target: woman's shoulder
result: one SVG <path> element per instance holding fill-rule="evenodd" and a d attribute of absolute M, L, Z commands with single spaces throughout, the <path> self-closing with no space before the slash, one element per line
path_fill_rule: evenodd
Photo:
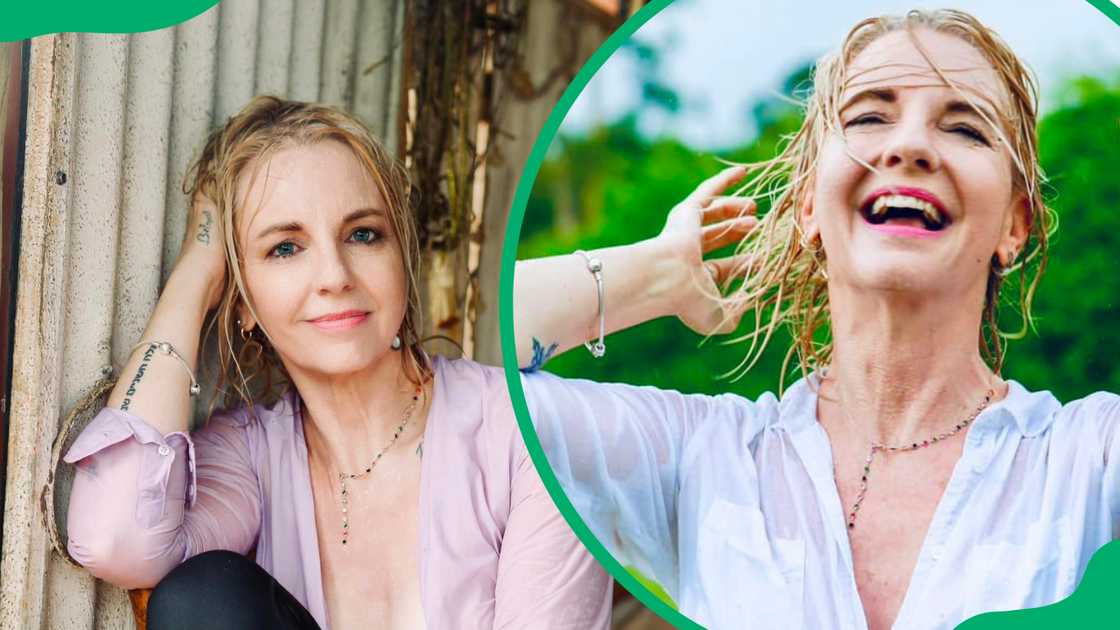
<path fill-rule="evenodd" d="M 1009 395 L 1000 405 L 1015 421 L 1017 429 L 1027 438 L 1050 434 L 1053 447 L 1079 454 L 1102 451 L 1107 452 L 1113 448 L 1114 436 L 1120 426 L 1120 395 L 1102 390 L 1063 404 L 1051 391 L 1030 391 L 1017 382 L 1011 380 Z"/>
<path fill-rule="evenodd" d="M 716 394 L 682 392 L 676 389 L 658 386 L 594 381 L 587 379 L 557 376 L 543 370 L 523 374 L 522 382 L 529 385 L 525 395 L 537 397 L 571 397 L 592 401 L 599 399 L 609 399 L 611 404 L 646 406 L 681 406 L 731 416 L 753 413 L 759 405 L 770 406 L 777 402 L 773 394 L 765 393 L 753 400 L 747 396 L 736 392 L 724 392 Z"/>
<path fill-rule="evenodd" d="M 433 413 L 440 415 L 439 422 L 452 424 L 460 431 L 469 431 L 484 426 L 487 432 L 496 432 L 500 434 L 516 433 L 517 425 L 503 369 L 482 364 L 469 359 L 450 359 L 436 355 L 433 359 L 433 368 L 435 376 L 436 400 L 433 404 Z"/>
<path fill-rule="evenodd" d="M 1066 427 L 1097 431 L 1111 439 L 1111 435 L 1115 433 L 1120 422 L 1120 394 L 1103 391 L 1098 391 L 1065 404 L 1058 403 L 1054 413 L 1054 424 L 1058 427 Z"/>
<path fill-rule="evenodd" d="M 591 418 L 591 426 L 610 432 L 626 427 L 643 427 L 642 431 L 668 431 L 676 440 L 727 441 L 741 442 L 755 440 L 766 427 L 777 422 L 782 414 L 779 408 L 787 406 L 772 393 L 766 392 L 754 395 L 748 392 L 733 391 L 715 394 L 705 393 L 687 393 L 657 386 L 599 382 L 583 379 L 561 377 L 544 372 L 523 375 L 522 381 L 534 424 L 538 426 L 569 425 L 574 414 Z"/>

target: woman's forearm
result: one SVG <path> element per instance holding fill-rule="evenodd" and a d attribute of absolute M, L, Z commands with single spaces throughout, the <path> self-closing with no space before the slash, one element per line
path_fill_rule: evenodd
<path fill-rule="evenodd" d="M 599 300 L 596 282 L 584 256 L 575 253 L 516 262 L 513 303 L 518 365 L 523 368 L 536 368 L 550 357 L 597 338 L 599 333 Z M 630 245 L 594 250 L 587 253 L 601 261 L 604 290 L 605 332 L 611 333 L 660 317 L 675 314 L 675 302 L 680 286 L 688 281 L 687 270 L 669 246 L 655 238 Z"/>
<path fill-rule="evenodd" d="M 140 347 L 133 352 L 124 365 L 117 383 L 108 399 L 108 406 L 119 408 L 143 419 L 164 434 L 188 430 L 190 410 L 190 376 L 182 364 L 174 357 L 147 347 Z M 196 374 L 201 330 L 207 309 L 207 297 L 210 286 L 205 278 L 192 274 L 189 266 L 179 265 L 171 274 L 145 330 L 137 342 L 168 342 Z"/>

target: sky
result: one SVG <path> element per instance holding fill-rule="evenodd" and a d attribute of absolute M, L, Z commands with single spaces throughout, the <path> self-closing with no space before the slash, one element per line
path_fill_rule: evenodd
<path fill-rule="evenodd" d="M 964 0 L 954 5 L 896 0 L 806 0 L 798 2 L 776 2 L 772 0 L 676 0 L 636 31 L 634 38 L 661 50 L 660 80 L 682 95 L 682 108 L 675 116 L 647 108 L 639 115 L 639 129 L 649 137 L 671 135 L 698 149 L 710 150 L 736 146 L 750 140 L 755 131 L 748 113 L 749 104 L 761 97 L 777 94 L 783 79 L 805 63 L 838 46 L 849 29 L 861 19 L 875 15 L 904 13 L 907 9 L 951 7 L 966 10 L 994 29 L 1034 70 L 1040 81 L 1043 111 L 1054 105 L 1053 90 L 1068 76 L 1087 73 L 1120 79 L 1120 27 L 1085 0 Z M 560 133 L 579 134 L 596 125 L 612 122 L 633 110 L 641 100 L 634 56 L 620 49 L 603 65 L 576 101 L 563 123 Z"/>

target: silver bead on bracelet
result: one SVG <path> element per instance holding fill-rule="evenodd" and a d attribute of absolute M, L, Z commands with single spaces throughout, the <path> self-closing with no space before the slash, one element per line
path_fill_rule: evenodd
<path fill-rule="evenodd" d="M 174 348 L 170 343 L 161 341 L 144 341 L 133 346 L 129 352 L 129 357 L 137 350 L 141 348 L 155 349 L 161 351 L 166 355 L 174 357 L 177 361 L 181 363 L 186 370 L 190 379 L 189 393 L 191 397 L 197 396 L 200 392 L 200 387 L 189 365 L 185 360 Z"/>
<path fill-rule="evenodd" d="M 604 289 L 602 270 L 602 261 L 582 250 L 577 250 L 573 253 L 580 255 L 585 259 L 588 271 L 592 274 L 596 282 L 598 299 L 599 339 L 595 342 L 585 341 L 584 345 L 596 359 L 605 355 L 605 312 Z"/>

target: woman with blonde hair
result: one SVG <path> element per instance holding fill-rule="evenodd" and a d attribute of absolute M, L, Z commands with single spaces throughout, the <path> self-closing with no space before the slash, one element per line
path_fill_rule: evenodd
<path fill-rule="evenodd" d="M 502 373 L 469 361 L 429 357 L 421 348 L 417 278 L 420 259 L 406 173 L 355 118 L 327 106 L 258 97 L 211 136 L 189 178 L 187 191 L 193 199 L 185 241 L 159 302 L 104 409 L 82 433 L 64 458 L 78 467 L 69 510 L 69 552 L 96 576 L 126 588 L 156 586 L 149 604 L 148 628 L 373 628 L 606 627 L 609 616 L 609 580 L 571 533 L 544 491 L 520 440 Z M 216 333 L 218 388 L 231 408 L 213 413 L 202 429 L 188 435 L 189 400 L 200 391 L 194 374 L 204 327 Z"/>
<path fill-rule="evenodd" d="M 863 20 L 850 31 L 838 52 L 819 60 L 802 126 L 774 160 L 728 169 L 704 183 L 671 211 L 660 235 L 635 244 L 517 263 L 514 291 L 515 327 L 526 400 L 550 464 L 578 512 L 612 555 L 662 585 L 687 616 L 708 627 L 945 628 L 981 612 L 1041 606 L 1073 592 L 1091 556 L 1120 528 L 1120 396 L 1103 392 L 1063 405 L 1048 392 L 1033 392 L 1001 377 L 1005 338 L 1023 334 L 999 330 L 997 310 L 1006 278 L 1017 275 L 1015 299 L 1026 327 L 1054 221 L 1041 196 L 1036 137 L 1037 91 L 1028 69 L 993 31 L 965 12 L 942 10 Z M 537 371 L 549 349 L 563 351 L 585 342 L 596 355 L 605 352 L 604 333 L 670 314 L 704 335 L 734 331 L 743 313 L 754 315 L 743 369 L 749 369 L 778 326 L 788 325 L 794 340 L 787 363 L 796 359 L 804 376 L 780 393 L 751 401 L 730 393 L 714 397 L 562 379 Z M 739 241 L 735 257 L 704 261 L 705 252 Z M 771 198 L 770 211 L 757 217 L 751 196 Z M 721 194 L 739 181 L 741 196 Z"/>

